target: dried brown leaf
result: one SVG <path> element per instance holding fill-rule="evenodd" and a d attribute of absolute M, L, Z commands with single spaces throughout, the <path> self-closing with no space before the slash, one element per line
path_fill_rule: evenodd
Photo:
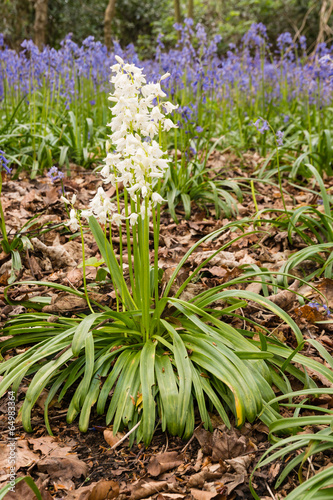
<path fill-rule="evenodd" d="M 66 266 L 76 266 L 77 262 L 73 259 L 72 255 L 68 252 L 62 244 L 52 246 L 48 246 L 43 243 L 37 238 L 32 238 L 31 241 L 33 245 L 35 251 L 41 252 L 44 256 L 49 257 L 52 263 L 53 269 L 60 269 Z"/>
<path fill-rule="evenodd" d="M 313 308 L 308 305 L 304 305 L 295 309 L 295 312 L 298 317 L 299 318 L 304 320 L 308 323 L 313 324 L 317 322 L 318 321 L 322 321 L 325 319 L 323 315 L 318 311 L 314 308 Z"/>
<path fill-rule="evenodd" d="M 64 457 L 48 457 L 39 461 L 37 465 L 39 471 L 45 473 L 49 474 L 52 480 L 61 482 L 73 478 L 86 477 L 88 471 L 88 467 L 86 463 L 79 459 L 75 456 L 68 456 Z"/>
<path fill-rule="evenodd" d="M 148 465 L 147 470 L 151 476 L 156 477 L 165 472 L 172 469 L 177 467 L 183 463 L 183 457 L 176 452 L 167 452 L 165 453 L 159 454 L 152 457 Z"/>
<path fill-rule="evenodd" d="M 39 455 L 35 453 L 30 449 L 26 440 L 16 440 L 16 448 L 15 467 L 18 471 L 21 467 L 28 467 L 30 466 L 39 459 Z M 11 465 L 9 461 L 9 454 L 10 448 L 7 443 L 0 443 L 0 475 L 9 473 L 9 469 Z"/>
<path fill-rule="evenodd" d="M 93 488 L 89 495 L 88 500 L 107 500 L 117 498 L 119 494 L 119 486 L 118 482 L 112 480 L 110 481 L 106 481 L 102 480 L 97 483 Z"/>
<path fill-rule="evenodd" d="M 87 303 L 85 299 L 72 294 L 61 293 L 58 295 L 52 297 L 50 305 L 44 306 L 42 310 L 43 312 L 52 313 L 60 312 L 71 311 L 78 309 L 84 309 L 87 307 Z"/>
<path fill-rule="evenodd" d="M 328 304 L 329 308 L 333 307 L 333 280 L 329 278 L 325 278 L 321 280 L 317 286 L 318 290 L 326 297 Z"/>
<path fill-rule="evenodd" d="M 213 461 L 225 460 L 241 456 L 245 453 L 255 450 L 255 445 L 237 430 L 233 428 L 229 430 L 224 426 L 220 426 L 220 429 L 215 429 L 213 433 L 210 432 L 203 429 L 196 430 L 194 434 L 198 440 L 205 454 L 211 455 Z"/>
<path fill-rule="evenodd" d="M 191 490 L 191 494 L 195 500 L 210 500 L 219 494 L 215 491 L 206 491 L 192 488 Z"/>
<path fill-rule="evenodd" d="M 167 481 L 148 481 L 142 480 L 137 483 L 133 484 L 130 488 L 131 493 L 130 500 L 139 500 L 150 496 L 159 492 L 167 490 L 169 482 Z"/>
<path fill-rule="evenodd" d="M 105 429 L 103 433 L 104 438 L 106 442 L 110 445 L 110 447 L 114 446 L 117 442 L 119 442 L 122 437 L 124 437 L 124 433 L 119 432 L 114 435 L 112 430 L 108 429 Z"/>

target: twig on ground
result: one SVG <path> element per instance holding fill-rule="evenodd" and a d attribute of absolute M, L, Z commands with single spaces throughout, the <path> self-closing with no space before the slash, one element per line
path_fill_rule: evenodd
<path fill-rule="evenodd" d="M 116 448 L 124 441 L 137 429 L 141 422 L 141 419 L 131 430 L 116 443 L 109 449 L 112 450 Z"/>
<path fill-rule="evenodd" d="M 273 500 L 277 500 L 276 496 L 274 495 L 267 482 L 265 482 L 266 487 L 271 496 Z"/>

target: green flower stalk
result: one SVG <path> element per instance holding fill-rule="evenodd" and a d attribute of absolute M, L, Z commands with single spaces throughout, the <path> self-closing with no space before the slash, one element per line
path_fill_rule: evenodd
<path fill-rule="evenodd" d="M 3 240 L 2 244 L 3 248 L 6 253 L 9 253 L 10 249 L 9 248 L 7 233 L 6 229 L 5 222 L 4 214 L 1 201 L 2 183 L 2 170 L 5 170 L 9 175 L 12 171 L 11 168 L 7 166 L 9 162 L 5 155 L 4 151 L 0 150 L 0 228 L 2 235 Z"/>
<path fill-rule="evenodd" d="M 106 183 L 116 186 L 117 202 L 113 204 L 102 187 L 98 189 L 88 209 L 78 214 L 73 207 L 69 224 L 74 230 L 78 229 L 78 216 L 84 217 L 88 220 L 94 218 L 103 225 L 115 223 L 122 233 L 122 225 L 125 223 L 131 287 L 132 308 L 142 310 L 142 334 L 145 341 L 150 338 L 151 330 L 150 326 L 152 297 L 155 291 L 155 308 L 158 301 L 158 262 L 155 257 L 153 273 L 155 285 L 151 291 L 151 269 L 149 251 L 149 222 L 152 217 L 154 227 L 155 251 L 158 247 L 159 223 L 159 206 L 164 200 L 155 188 L 161 185 L 158 180 L 163 178 L 169 161 L 161 147 L 161 130 L 169 130 L 177 126 L 166 116 L 176 108 L 172 103 L 160 101 L 166 95 L 161 88 L 161 81 L 170 76 L 166 73 L 157 84 L 147 83 L 141 69 L 132 64 L 125 64 L 121 58 L 116 56 L 118 63 L 113 66 L 114 75 L 111 80 L 114 85 L 114 91 L 108 99 L 115 103 L 112 109 L 113 115 L 110 125 L 112 134 L 108 137 L 115 150 L 107 153 L 105 164 L 100 173 Z M 115 290 L 120 298 L 124 300 L 124 282 L 119 289 L 114 280 Z M 119 185 L 123 185 L 125 208 L 121 209 Z M 120 259 L 121 270 L 123 266 L 121 254 Z M 159 136 L 159 142 L 155 141 L 155 136 Z M 124 309 L 128 308 L 123 300 Z"/>

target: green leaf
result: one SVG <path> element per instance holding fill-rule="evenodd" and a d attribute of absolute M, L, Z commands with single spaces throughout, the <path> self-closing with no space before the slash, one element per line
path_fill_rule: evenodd
<path fill-rule="evenodd" d="M 179 423 L 177 417 L 178 414 L 179 398 L 178 390 L 176 380 L 176 375 L 173 369 L 173 366 L 170 360 L 168 353 L 157 353 L 155 360 L 155 373 L 159 391 L 160 391 L 160 402 L 163 419 L 162 419 L 171 435 L 181 435 L 181 429 L 179 429 Z M 166 430 L 164 426 L 162 426 L 162 431 Z"/>
<path fill-rule="evenodd" d="M 177 419 L 180 433 L 185 430 L 186 421 L 189 408 L 191 393 L 192 381 L 191 366 L 188 353 L 183 342 L 175 329 L 165 320 L 161 320 L 161 322 L 171 336 L 173 341 L 173 352 L 179 379 L 179 401 Z"/>
<path fill-rule="evenodd" d="M 30 488 L 34 493 L 37 498 L 37 500 L 42 500 L 42 496 L 37 486 L 33 480 L 30 476 L 23 476 L 25 477 L 20 477 L 15 479 L 15 484 L 17 484 L 23 480 L 25 481 Z M 7 483 L 0 491 L 0 500 L 1 500 L 11 491 L 12 487 L 11 483 Z"/>
<path fill-rule="evenodd" d="M 155 401 L 152 392 L 155 382 L 155 378 L 154 374 L 155 370 L 155 353 L 157 341 L 147 340 L 141 352 L 140 365 L 140 374 L 142 395 L 143 409 L 142 424 L 143 437 L 145 445 L 148 446 L 153 436 L 155 425 Z"/>

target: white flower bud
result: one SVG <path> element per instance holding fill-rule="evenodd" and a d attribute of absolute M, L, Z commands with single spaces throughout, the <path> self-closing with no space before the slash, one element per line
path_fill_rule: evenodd
<path fill-rule="evenodd" d="M 157 203 L 160 204 L 167 201 L 168 200 L 163 199 L 161 195 L 159 193 L 155 192 L 153 192 L 152 195 L 152 200 L 154 204 L 155 207 Z"/>
<path fill-rule="evenodd" d="M 132 213 L 131 215 L 130 213 L 129 219 L 130 225 L 133 226 L 137 224 L 137 220 L 139 216 L 140 215 L 136 213 Z"/>
<path fill-rule="evenodd" d="M 116 55 L 115 54 L 115 58 L 118 63 L 123 64 L 124 64 L 124 62 L 122 58 L 120 56 Z"/>

